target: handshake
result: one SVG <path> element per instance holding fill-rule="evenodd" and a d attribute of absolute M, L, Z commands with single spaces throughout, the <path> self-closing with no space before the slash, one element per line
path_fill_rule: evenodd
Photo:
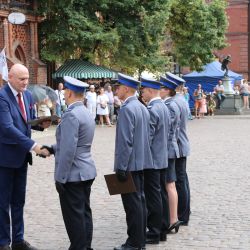
<path fill-rule="evenodd" d="M 53 155 L 55 154 L 54 150 L 52 146 L 46 146 L 48 145 L 39 146 L 37 144 L 33 150 L 35 151 L 36 155 L 40 156 L 40 157 L 44 158 L 49 157 L 52 153 Z"/>

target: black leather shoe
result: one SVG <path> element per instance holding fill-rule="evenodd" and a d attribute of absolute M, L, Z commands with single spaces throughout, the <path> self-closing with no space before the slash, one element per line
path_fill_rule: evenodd
<path fill-rule="evenodd" d="M 0 250 L 10 250 L 12 249 L 8 246 L 10 245 L 3 245 L 5 246 L 0 246 Z"/>
<path fill-rule="evenodd" d="M 167 234 L 165 233 L 161 233 L 160 236 L 160 241 L 167 241 Z"/>
<path fill-rule="evenodd" d="M 12 250 L 38 250 L 38 249 L 32 246 L 26 241 L 24 240 L 25 241 L 15 244 L 12 245 Z"/>
<path fill-rule="evenodd" d="M 144 248 L 138 248 L 129 246 L 129 245 L 124 244 L 118 247 L 115 247 L 114 250 L 141 250 Z"/>
<path fill-rule="evenodd" d="M 181 226 L 188 226 L 189 222 L 187 221 L 182 221 L 180 225 Z"/>
<path fill-rule="evenodd" d="M 146 238 L 146 244 L 159 244 L 159 239 L 150 238 Z"/>

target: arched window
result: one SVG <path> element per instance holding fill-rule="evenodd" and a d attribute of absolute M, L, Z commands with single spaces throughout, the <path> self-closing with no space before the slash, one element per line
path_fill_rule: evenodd
<path fill-rule="evenodd" d="M 17 47 L 15 51 L 15 54 L 16 58 L 20 61 L 25 65 L 26 64 L 26 60 L 24 52 L 20 45 L 18 46 Z"/>

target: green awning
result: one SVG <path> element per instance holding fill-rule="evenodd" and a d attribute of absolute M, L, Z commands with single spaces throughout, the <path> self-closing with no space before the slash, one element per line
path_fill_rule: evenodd
<path fill-rule="evenodd" d="M 60 67 L 58 69 L 52 76 L 55 78 L 67 76 L 70 76 L 79 79 L 91 79 L 112 78 L 116 78 L 116 72 L 101 66 L 96 65 L 91 63 L 90 62 L 79 59 L 69 59 Z"/>

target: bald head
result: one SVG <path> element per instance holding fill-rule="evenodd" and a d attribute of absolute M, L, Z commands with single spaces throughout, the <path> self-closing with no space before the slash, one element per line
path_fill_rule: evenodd
<path fill-rule="evenodd" d="M 11 68 L 9 72 L 9 82 L 14 89 L 18 92 L 22 92 L 26 90 L 28 83 L 29 77 L 29 73 L 28 68 L 21 64 L 14 64 Z"/>
<path fill-rule="evenodd" d="M 24 72 L 28 72 L 27 66 L 26 68 L 24 65 L 20 64 L 14 64 L 10 69 L 9 74 L 18 74 L 23 71 Z"/>

